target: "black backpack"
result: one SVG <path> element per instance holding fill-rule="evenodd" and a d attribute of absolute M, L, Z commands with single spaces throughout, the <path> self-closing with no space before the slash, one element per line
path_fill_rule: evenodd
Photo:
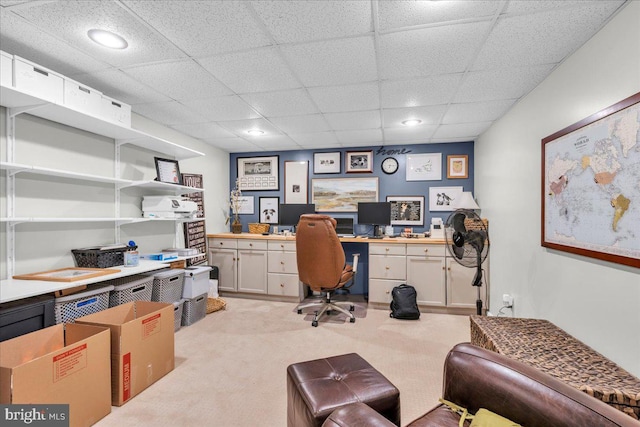
<path fill-rule="evenodd" d="M 390 317 L 398 319 L 405 319 L 412 320 L 419 319 L 420 313 L 417 303 L 417 294 L 415 288 L 410 285 L 403 284 L 393 288 L 392 293 L 392 301 L 390 305 L 391 312 Z"/>

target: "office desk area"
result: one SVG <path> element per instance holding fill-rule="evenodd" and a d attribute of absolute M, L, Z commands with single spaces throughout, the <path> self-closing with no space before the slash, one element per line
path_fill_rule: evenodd
<path fill-rule="evenodd" d="M 353 253 L 359 253 L 358 279 L 350 294 L 363 295 L 370 307 L 388 309 L 393 287 L 405 283 L 415 286 L 421 311 L 459 314 L 475 314 L 476 288 L 471 286 L 475 270 L 459 265 L 447 252 L 444 239 L 422 238 L 385 237 L 381 239 L 371 239 L 360 237 L 339 237 L 345 250 L 347 262 L 351 262 Z M 298 281 L 295 236 L 275 234 L 266 235 L 246 233 L 236 234 L 228 232 L 207 235 L 209 264 L 219 268 L 219 289 L 222 295 L 296 302 L 302 301 L 307 296 L 307 288 Z M 488 310 L 488 275 L 489 261 L 484 264 L 485 278 L 482 290 L 483 307 Z"/>

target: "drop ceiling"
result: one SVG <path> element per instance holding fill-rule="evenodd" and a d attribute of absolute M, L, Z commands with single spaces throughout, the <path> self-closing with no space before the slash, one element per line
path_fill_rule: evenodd
<path fill-rule="evenodd" d="M 332 1 L 146 1 L 132 0 L 20 1 L 0 0 L 0 49 L 25 58 L 99 90 L 109 96 L 131 104 L 133 112 L 229 152 L 269 151 L 473 141 L 543 80 L 563 60 L 593 36 L 626 2 L 622 0 L 534 1 L 385 1 L 380 0 Z M 96 27 L 123 35 L 130 45 L 125 51 L 98 46 L 87 37 L 87 31 Z M 422 124 L 411 128 L 401 124 L 408 119 L 420 119 Z M 246 133 L 250 129 L 260 129 L 265 133 L 257 137 Z"/>

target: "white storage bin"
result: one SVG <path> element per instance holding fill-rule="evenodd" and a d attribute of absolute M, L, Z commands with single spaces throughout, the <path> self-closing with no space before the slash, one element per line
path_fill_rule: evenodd
<path fill-rule="evenodd" d="M 100 117 L 104 119 L 127 127 L 131 127 L 131 106 L 127 104 L 108 97 L 102 94 Z"/>
<path fill-rule="evenodd" d="M 63 80 L 62 76 L 50 70 L 17 56 L 14 56 L 14 84 L 15 88 L 31 95 L 53 103 L 62 104 L 64 99 Z"/>
<path fill-rule="evenodd" d="M 0 50 L 0 85 L 7 87 L 13 87 L 13 56 L 5 52 Z"/>
<path fill-rule="evenodd" d="M 94 116 L 100 116 L 102 103 L 102 93 L 94 89 L 66 77 L 64 79 L 64 105 L 77 111 Z"/>
<path fill-rule="evenodd" d="M 209 282 L 209 276 L 208 272 L 211 270 L 211 266 L 192 266 L 184 269 L 185 274 L 184 279 L 184 284 L 182 298 L 191 299 L 209 292 L 210 285 Z"/>

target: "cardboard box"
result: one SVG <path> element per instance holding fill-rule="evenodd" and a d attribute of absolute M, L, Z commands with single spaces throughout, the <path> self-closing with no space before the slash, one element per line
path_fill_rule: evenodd
<path fill-rule="evenodd" d="M 92 425 L 110 413 L 111 405 L 110 362 L 109 358 L 110 342 L 110 333 L 107 328 L 86 325 L 68 324 L 59 324 L 0 343 L 0 404 L 69 404 L 69 425 L 75 427 Z"/>
<path fill-rule="evenodd" d="M 75 319 L 76 324 L 86 324 L 109 327 L 111 331 L 111 380 L 112 404 L 119 407 L 174 369 L 174 305 L 169 303 L 142 301 L 135 301 Z"/>

